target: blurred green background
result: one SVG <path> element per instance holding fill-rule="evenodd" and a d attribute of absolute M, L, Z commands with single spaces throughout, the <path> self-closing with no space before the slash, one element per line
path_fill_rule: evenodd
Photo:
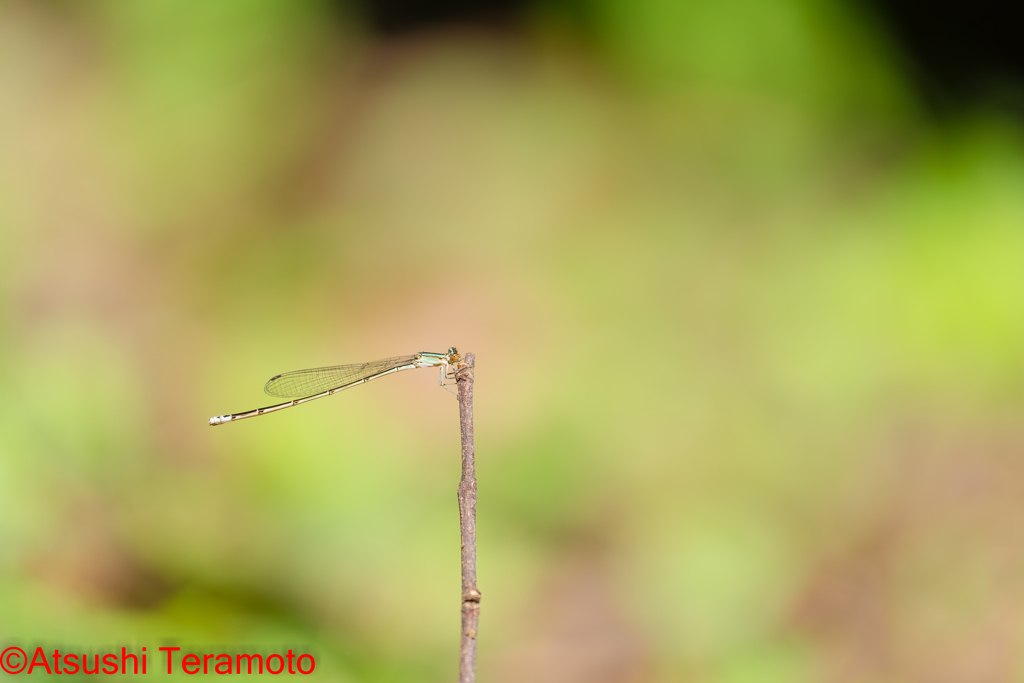
<path fill-rule="evenodd" d="M 355 8 L 306 0 L 0 1 L 0 577 L 0 642 L 195 646 L 292 645 L 316 652 L 320 679 L 378 682 L 455 680 L 459 631 L 458 424 L 456 403 L 426 371 L 399 374 L 309 406 L 210 430 L 208 417 L 269 404 L 262 382 L 281 371 L 457 347 L 477 353 L 476 424 L 479 489 L 480 681 L 766 683 L 1024 680 L 1024 354 L 1024 139 L 1017 119 L 981 104 L 936 121 L 912 86 L 907 58 L 865 7 L 835 0 L 685 2 L 614 0 L 532 5 L 511 28 L 452 24 L 397 35 L 374 33 Z"/>

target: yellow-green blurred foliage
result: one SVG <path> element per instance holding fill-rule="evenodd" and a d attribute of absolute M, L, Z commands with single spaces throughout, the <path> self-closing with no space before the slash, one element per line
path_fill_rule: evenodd
<path fill-rule="evenodd" d="M 514 33 L 452 28 L 374 39 L 353 14 L 311 0 L 50 1 L 0 1 L 0 640 L 27 643 L 186 645 L 297 644 L 315 651 L 324 681 L 453 681 L 459 622 L 458 427 L 456 403 L 429 372 L 407 372 L 295 410 L 210 430 L 208 416 L 266 405 L 261 383 L 279 371 L 456 347 L 477 353 L 476 426 L 479 483 L 480 679 L 491 682 L 1017 681 L 1024 666 L 1024 428 L 1024 137 L 1013 122 L 979 110 L 936 127 L 920 109 L 899 53 L 855 6 L 839 0 L 680 2 L 669 0 L 597 0 L 586 5 L 587 38 L 556 8 L 534 10 Z"/>

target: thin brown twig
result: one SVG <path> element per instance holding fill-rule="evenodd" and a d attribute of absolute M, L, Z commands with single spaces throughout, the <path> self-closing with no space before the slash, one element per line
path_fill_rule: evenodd
<path fill-rule="evenodd" d="M 459 683 L 475 683 L 476 645 L 481 595 L 476 584 L 476 521 L 477 485 L 475 474 L 474 434 L 473 421 L 473 384 L 475 369 L 475 355 L 467 352 L 456 374 L 459 403 L 462 451 L 462 474 L 458 490 L 462 550 L 461 565 L 462 575 L 462 624 L 459 675 Z"/>

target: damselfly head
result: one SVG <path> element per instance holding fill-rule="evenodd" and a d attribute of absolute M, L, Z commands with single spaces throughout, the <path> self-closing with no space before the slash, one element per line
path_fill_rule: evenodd
<path fill-rule="evenodd" d="M 450 347 L 447 353 L 447 363 L 456 363 L 460 361 L 461 357 L 456 348 L 457 347 Z"/>

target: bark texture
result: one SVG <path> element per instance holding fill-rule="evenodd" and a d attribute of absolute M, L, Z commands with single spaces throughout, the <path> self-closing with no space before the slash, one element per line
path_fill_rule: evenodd
<path fill-rule="evenodd" d="M 473 385 L 475 369 L 475 354 L 467 353 L 456 375 L 459 401 L 462 453 L 462 474 L 458 490 L 462 550 L 461 557 L 462 585 L 462 622 L 459 677 L 459 683 L 475 683 L 476 647 L 481 595 L 476 585 L 476 522 L 477 484 L 475 474 L 474 434 L 473 421 Z"/>

